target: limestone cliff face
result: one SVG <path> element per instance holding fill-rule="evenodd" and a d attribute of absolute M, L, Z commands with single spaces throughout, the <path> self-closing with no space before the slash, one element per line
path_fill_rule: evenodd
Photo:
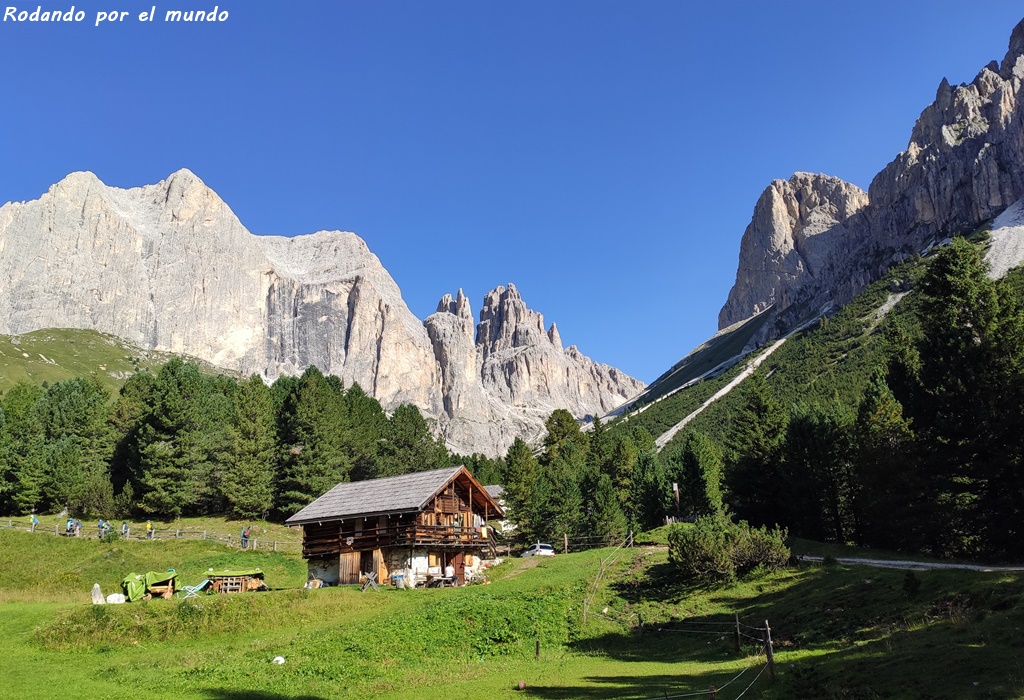
<path fill-rule="evenodd" d="M 788 181 L 775 180 L 766 189 L 755 206 L 753 217 L 742 238 L 736 282 L 719 317 L 719 327 L 724 328 L 773 306 L 788 307 L 802 288 L 832 272 L 833 257 L 838 250 L 847 248 L 851 235 L 845 223 L 867 205 L 868 195 L 855 186 L 833 177 L 796 172 Z"/>
<path fill-rule="evenodd" d="M 597 363 L 580 353 L 575 346 L 564 350 L 555 324 L 545 331 L 543 316 L 527 307 L 516 287 L 510 284 L 494 289 L 485 296 L 474 338 L 470 304 L 460 290 L 455 300 L 448 294 L 439 302 L 438 311 L 425 321 L 441 371 L 445 400 L 445 432 L 453 437 L 473 435 L 478 443 L 497 443 L 506 448 L 518 436 L 528 439 L 540 437 L 543 432 L 543 422 L 555 408 L 565 408 L 578 417 L 607 413 L 643 390 L 644 384 L 608 366 Z"/>
<path fill-rule="evenodd" d="M 195 175 L 184 169 L 155 185 L 125 190 L 107 187 L 90 173 L 72 173 L 36 201 L 0 206 L 0 334 L 15 334 L 54 327 L 94 329 L 128 339 L 142 347 L 187 354 L 225 368 L 268 377 L 299 373 L 310 365 L 360 385 L 390 410 L 403 402 L 417 405 L 456 450 L 494 455 L 504 450 L 518 434 L 538 434 L 549 411 L 564 406 L 580 417 L 622 402 L 644 385 L 576 354 L 562 351 L 517 296 L 498 312 L 485 302 L 487 333 L 495 336 L 485 350 L 476 340 L 467 298 L 445 299 L 437 312 L 423 323 L 410 312 L 396 283 L 358 235 L 331 230 L 293 238 L 250 235 L 227 205 Z M 515 348 L 534 359 L 530 363 L 505 362 L 501 382 L 489 378 L 490 354 Z M 509 294 L 501 287 L 490 295 Z M 532 347 L 543 341 L 544 352 Z"/>
<path fill-rule="evenodd" d="M 1012 32 L 1008 52 L 1001 63 L 990 62 L 970 84 L 953 87 L 944 79 L 939 85 L 935 102 L 923 111 L 912 132 L 909 144 L 871 183 L 866 200 L 856 187 L 825 176 L 795 175 L 787 184 L 776 180 L 761 197 L 742 242 L 737 280 L 719 317 L 720 329 L 775 304 L 780 311 L 801 304 L 806 312 L 831 303 L 844 303 L 896 262 L 920 251 L 934 240 L 978 226 L 1024 196 L 1024 106 L 1020 92 L 1024 75 L 1024 20 Z M 810 227 L 800 198 L 814 191 L 818 204 L 809 206 L 809 213 L 822 218 Z M 800 236 L 811 229 L 814 250 L 801 249 Z"/>

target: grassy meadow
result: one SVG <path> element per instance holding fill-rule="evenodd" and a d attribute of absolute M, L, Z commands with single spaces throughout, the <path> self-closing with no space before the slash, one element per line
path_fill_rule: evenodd
<path fill-rule="evenodd" d="M 1024 575 L 970 572 L 918 572 L 908 581 L 906 572 L 841 566 L 800 567 L 710 590 L 680 583 L 660 545 L 509 561 L 493 570 L 490 584 L 457 589 L 361 592 L 354 586 L 304 591 L 305 565 L 296 553 L 242 551 L 213 541 L 182 540 L 106 542 L 0 530 L 0 674 L 6 680 L 0 696 L 16 698 L 126 698 L 152 691 L 161 697 L 276 700 L 290 698 L 654 698 L 719 689 L 718 698 L 847 698 L 1010 698 L 1024 695 Z M 266 593 L 105 606 L 87 604 L 93 582 L 109 593 L 127 572 L 175 568 L 184 583 L 196 583 L 209 568 L 261 566 L 272 590 Z M 771 625 L 779 679 L 770 684 L 758 640 L 766 619 Z M 743 650 L 735 652 L 733 630 L 737 613 L 743 625 Z M 595 576 L 611 554 L 614 561 L 596 587 Z"/>

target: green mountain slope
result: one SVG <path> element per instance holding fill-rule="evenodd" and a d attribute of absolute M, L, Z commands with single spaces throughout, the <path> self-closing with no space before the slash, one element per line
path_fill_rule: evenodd
<path fill-rule="evenodd" d="M 5 392 L 21 380 L 40 385 L 83 376 L 94 377 L 114 395 L 127 378 L 137 371 L 158 367 L 174 356 L 170 353 L 145 350 L 116 337 L 90 330 L 72 329 L 47 329 L 16 336 L 0 335 L 0 392 Z"/>

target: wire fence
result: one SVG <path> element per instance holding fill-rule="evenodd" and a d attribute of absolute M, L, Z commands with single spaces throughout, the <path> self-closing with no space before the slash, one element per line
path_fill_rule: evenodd
<path fill-rule="evenodd" d="M 665 693 L 650 696 L 647 700 L 673 700 L 679 698 L 708 698 L 712 700 L 738 700 L 746 695 L 767 671 L 773 681 L 775 677 L 771 632 L 767 619 L 762 626 L 746 624 L 740 621 L 738 614 L 731 620 L 672 620 L 661 623 L 645 623 L 639 613 L 623 613 L 606 607 L 599 612 L 589 610 L 600 588 L 600 582 L 620 556 L 622 547 L 618 547 L 604 559 L 592 586 L 588 587 L 587 597 L 584 601 L 584 624 L 588 615 L 599 617 L 634 630 L 638 635 L 659 634 L 701 635 L 718 637 L 722 641 L 731 641 L 735 646 L 735 652 L 742 653 L 746 648 L 748 662 L 744 668 L 719 687 L 712 686 L 705 690 L 673 694 Z M 747 685 L 741 689 L 742 679 L 757 666 L 761 667 Z M 734 688 L 739 694 L 732 695 Z"/>
<path fill-rule="evenodd" d="M 34 528 L 31 522 L 7 519 L 0 521 L 0 528 L 18 530 L 64 537 L 101 538 L 108 536 L 131 540 L 201 540 L 221 542 L 227 546 L 251 551 L 302 552 L 302 541 L 279 541 L 265 538 L 236 536 L 197 528 L 153 528 L 148 535 L 144 528 L 130 528 L 126 536 L 118 526 L 101 533 L 97 526 L 82 526 L 76 533 L 56 523 L 53 526 L 38 524 Z"/>

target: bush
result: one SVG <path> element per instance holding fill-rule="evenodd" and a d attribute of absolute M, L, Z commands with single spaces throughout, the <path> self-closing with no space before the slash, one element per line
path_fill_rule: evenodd
<path fill-rule="evenodd" d="M 680 569 L 686 577 L 709 583 L 734 580 L 756 569 L 766 572 L 774 571 L 785 567 L 791 553 L 784 543 L 787 534 L 785 530 L 750 527 L 746 522 L 735 523 L 726 515 L 700 516 L 692 527 L 674 525 L 668 535 L 670 562 Z"/>

